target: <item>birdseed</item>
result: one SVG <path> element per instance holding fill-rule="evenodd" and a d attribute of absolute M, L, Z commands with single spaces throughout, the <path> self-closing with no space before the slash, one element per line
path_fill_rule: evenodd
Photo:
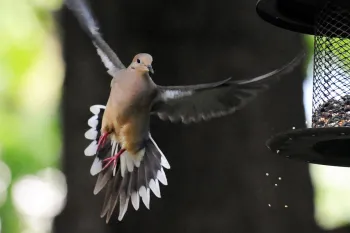
<path fill-rule="evenodd" d="M 328 100 L 328 101 L 321 105 L 314 111 L 312 119 L 312 128 L 339 127 L 350 127 L 350 95 L 344 95 L 340 100 L 332 99 Z"/>

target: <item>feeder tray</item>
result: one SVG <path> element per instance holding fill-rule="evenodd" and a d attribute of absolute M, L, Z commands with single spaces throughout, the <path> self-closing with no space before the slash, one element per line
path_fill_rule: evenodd
<path fill-rule="evenodd" d="M 350 1 L 330 0 L 326 1 L 306 0 L 260 0 L 257 5 L 257 11 L 261 17 L 273 24 L 291 30 L 314 35 L 314 52 L 312 114 L 312 128 L 291 130 L 286 132 L 275 135 L 267 142 L 267 146 L 278 155 L 311 163 L 336 166 L 341 166 L 350 167 Z M 303 14 L 309 9 L 313 20 Z M 287 9 L 287 5 L 295 3 L 294 7 Z M 305 9 L 299 9 L 304 4 Z M 286 1 L 288 4 L 284 5 Z"/>
<path fill-rule="evenodd" d="M 314 35 L 315 31 L 315 19 L 323 8 L 327 4 L 328 0 L 258 0 L 256 7 L 257 14 L 264 20 L 271 24 L 288 30 L 306 34 Z M 350 9 L 350 0 L 333 0 L 332 3 L 340 7 Z"/>

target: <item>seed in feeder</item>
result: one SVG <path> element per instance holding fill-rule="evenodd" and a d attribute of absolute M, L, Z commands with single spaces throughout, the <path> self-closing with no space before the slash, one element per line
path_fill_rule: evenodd
<path fill-rule="evenodd" d="M 331 117 L 331 114 L 327 112 L 323 112 L 322 115 L 324 118 L 328 118 Z"/>
<path fill-rule="evenodd" d="M 324 121 L 320 121 L 319 123 L 318 121 L 318 126 L 322 126 L 326 123 Z"/>
<path fill-rule="evenodd" d="M 286 208 L 288 208 L 288 205 L 283 206 Z"/>
<path fill-rule="evenodd" d="M 350 94 L 339 98 L 341 100 L 330 99 L 325 103 L 321 105 L 313 112 L 312 121 L 312 128 L 339 127 L 350 127 Z"/>
<path fill-rule="evenodd" d="M 271 207 L 271 204 L 268 204 L 269 207 Z"/>
<path fill-rule="evenodd" d="M 269 176 L 269 173 L 266 173 L 266 176 Z"/>
<path fill-rule="evenodd" d="M 277 178 L 280 180 L 282 180 L 282 178 L 280 177 Z"/>
<path fill-rule="evenodd" d="M 296 127 L 292 127 L 293 131 L 295 128 Z"/>
<path fill-rule="evenodd" d="M 276 188 L 278 185 L 279 184 L 275 184 Z"/>

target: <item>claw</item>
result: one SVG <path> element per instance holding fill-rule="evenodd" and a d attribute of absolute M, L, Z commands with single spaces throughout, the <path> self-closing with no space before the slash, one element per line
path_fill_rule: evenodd
<path fill-rule="evenodd" d="M 110 133 L 105 132 L 107 133 L 104 133 L 104 134 L 100 136 L 98 143 L 97 151 L 99 151 L 100 148 L 103 147 L 106 141 L 109 134 Z"/>

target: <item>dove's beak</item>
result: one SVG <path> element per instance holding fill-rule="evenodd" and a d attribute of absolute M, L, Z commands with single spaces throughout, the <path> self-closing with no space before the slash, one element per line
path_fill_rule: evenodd
<path fill-rule="evenodd" d="M 149 71 L 149 72 L 153 74 L 154 72 L 154 71 L 151 65 L 148 65 L 147 67 Z"/>

